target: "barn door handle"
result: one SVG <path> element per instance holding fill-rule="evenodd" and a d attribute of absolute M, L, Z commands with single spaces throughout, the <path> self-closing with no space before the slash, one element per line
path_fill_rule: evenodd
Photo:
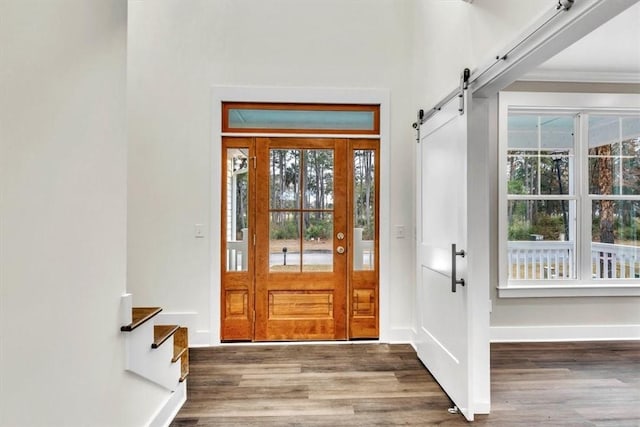
<path fill-rule="evenodd" d="M 451 290 L 454 294 L 456 292 L 456 288 L 458 284 L 465 286 L 465 280 L 462 278 L 457 280 L 456 262 L 457 264 L 457 256 L 464 258 L 466 254 L 464 250 L 457 251 L 456 244 L 452 244 L 451 252 L 452 254 L 452 262 L 451 285 Z"/>

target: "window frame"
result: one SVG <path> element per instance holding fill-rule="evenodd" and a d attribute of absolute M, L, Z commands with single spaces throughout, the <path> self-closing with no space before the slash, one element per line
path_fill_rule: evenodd
<path fill-rule="evenodd" d="M 598 279 L 584 278 L 587 268 L 587 258 L 591 251 L 591 228 L 585 221 L 586 217 L 591 224 L 591 204 L 595 197 L 589 194 L 588 145 L 585 141 L 588 135 L 588 114 L 598 115 L 640 113 L 640 94 L 566 93 L 536 92 L 499 92 L 498 119 L 498 259 L 499 263 L 497 288 L 499 297 L 507 298 L 520 297 L 562 297 L 585 296 L 640 296 L 640 279 Z M 508 115 L 510 110 L 538 114 L 571 114 L 575 116 L 575 162 L 574 179 L 575 191 L 573 195 L 568 194 L 566 198 L 576 197 L 576 232 L 575 259 L 576 279 L 558 280 L 509 280 L 508 263 L 508 218 L 507 207 L 509 200 L 506 175 L 508 144 Z M 531 195 L 526 200 L 540 198 L 541 195 Z M 616 195 L 604 198 L 616 199 Z"/>
<path fill-rule="evenodd" d="M 338 104 L 316 103 L 292 103 L 270 102 L 244 102 L 222 101 L 222 119 L 221 128 L 223 133 L 231 133 L 254 134 L 262 133 L 277 134 L 303 134 L 378 135 L 380 134 L 380 104 Z M 372 129 L 326 128 L 303 127 L 297 128 L 245 127 L 232 127 L 229 119 L 230 111 L 235 109 L 260 110 L 265 111 L 274 110 L 298 112 L 303 111 L 336 112 L 366 112 L 372 114 Z"/>

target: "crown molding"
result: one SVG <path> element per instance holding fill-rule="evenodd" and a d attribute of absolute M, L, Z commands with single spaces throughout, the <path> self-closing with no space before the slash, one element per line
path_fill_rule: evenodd
<path fill-rule="evenodd" d="M 603 83 L 640 83 L 640 72 L 601 72 L 579 71 L 557 70 L 535 70 L 528 73 L 517 79 L 523 81 L 545 81 L 568 82 Z"/>

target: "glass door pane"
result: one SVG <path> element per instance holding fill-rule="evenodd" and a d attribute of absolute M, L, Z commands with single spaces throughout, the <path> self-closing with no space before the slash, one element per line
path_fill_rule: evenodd
<path fill-rule="evenodd" d="M 270 153 L 270 209 L 274 210 L 289 209 L 298 209 L 300 202 L 300 150 L 288 149 L 272 149 Z"/>
<path fill-rule="evenodd" d="M 270 172 L 270 248 L 269 263 L 271 272 L 333 272 L 333 263 L 334 155 L 333 150 L 321 149 L 270 149 Z"/>
<path fill-rule="evenodd" d="M 376 226 L 375 207 L 376 202 L 375 197 L 376 191 L 375 184 L 376 162 L 374 150 L 354 150 L 353 165 L 353 195 L 354 199 L 353 206 L 354 223 L 353 238 L 353 270 L 373 270 L 375 266 L 375 234 Z"/>
<path fill-rule="evenodd" d="M 301 260 L 300 225 L 300 176 L 301 150 L 293 149 L 271 149 L 269 157 L 270 223 L 269 265 L 272 272 L 299 272 Z"/>
<path fill-rule="evenodd" d="M 283 211 L 271 212 L 270 219 L 269 265 L 272 272 L 299 272 L 301 259 L 300 254 L 300 221 L 298 212 Z"/>
<path fill-rule="evenodd" d="M 304 159 L 305 163 L 304 172 L 304 208 L 308 210 L 333 210 L 333 185 L 334 159 L 332 150 L 315 150 L 304 150 Z"/>
<path fill-rule="evenodd" d="M 317 272 L 322 271 L 333 271 L 333 214 L 324 212 L 304 212 L 304 225 L 305 229 L 303 247 L 303 271 Z"/>
<path fill-rule="evenodd" d="M 226 271 L 248 271 L 248 259 L 249 189 L 248 150 L 243 148 L 228 148 L 226 155 L 226 222 Z"/>
<path fill-rule="evenodd" d="M 303 271 L 333 271 L 333 240 L 334 176 L 334 154 L 332 150 L 313 149 L 315 150 L 304 150 L 304 173 L 303 177 L 304 187 L 304 212 Z"/>

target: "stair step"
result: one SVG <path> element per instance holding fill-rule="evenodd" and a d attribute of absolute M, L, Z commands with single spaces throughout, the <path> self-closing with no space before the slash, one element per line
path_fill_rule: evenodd
<path fill-rule="evenodd" d="M 169 338 L 179 329 L 179 325 L 154 325 L 154 341 L 151 347 L 153 348 L 157 348 L 165 342 Z"/>
<path fill-rule="evenodd" d="M 174 355 L 172 359 L 172 363 L 174 363 L 181 359 L 181 357 L 187 350 L 187 348 L 180 346 L 175 344 L 175 337 L 174 339 Z"/>
<path fill-rule="evenodd" d="M 133 307 L 132 310 L 132 323 L 121 327 L 121 331 L 131 331 L 144 323 L 162 311 L 162 308 L 158 307 Z"/>
<path fill-rule="evenodd" d="M 181 374 L 179 382 L 183 382 L 189 374 L 189 361 L 188 338 L 188 329 L 185 327 L 180 327 L 176 333 L 174 337 L 174 361 L 180 360 L 181 366 Z"/>

